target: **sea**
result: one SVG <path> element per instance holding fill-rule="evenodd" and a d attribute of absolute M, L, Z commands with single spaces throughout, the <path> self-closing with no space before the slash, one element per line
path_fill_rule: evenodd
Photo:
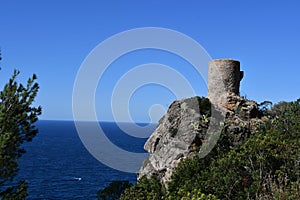
<path fill-rule="evenodd" d="M 38 127 L 39 131 L 38 135 L 30 142 L 23 144 L 26 152 L 19 160 L 19 167 L 20 169 L 16 178 L 18 180 L 26 179 L 28 183 L 28 191 L 29 195 L 27 199 L 32 200 L 48 199 L 53 200 L 57 199 L 62 200 L 75 199 L 82 200 L 97 199 L 97 191 L 106 187 L 114 180 L 129 180 L 132 184 L 136 182 L 137 177 L 135 173 L 127 173 L 113 169 L 103 164 L 92 156 L 83 145 L 78 135 L 73 121 L 64 121 L 42 120 L 37 122 L 36 126 Z M 108 137 L 114 143 L 124 149 L 129 149 L 135 152 L 145 152 L 143 146 L 146 141 L 146 138 L 136 138 L 123 133 L 115 122 L 99 122 L 104 132 L 109 132 Z M 155 129 L 155 125 L 153 125 L 153 130 Z"/>

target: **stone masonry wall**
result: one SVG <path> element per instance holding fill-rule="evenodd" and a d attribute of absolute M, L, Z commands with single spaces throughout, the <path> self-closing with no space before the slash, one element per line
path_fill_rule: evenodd
<path fill-rule="evenodd" d="M 240 69 L 240 62 L 232 59 L 217 59 L 219 60 L 214 60 L 209 63 L 208 76 L 208 97 L 212 103 L 218 105 L 220 102 L 220 98 L 225 95 L 232 94 L 239 95 L 239 92 L 240 82 L 243 77 L 243 73 Z"/>

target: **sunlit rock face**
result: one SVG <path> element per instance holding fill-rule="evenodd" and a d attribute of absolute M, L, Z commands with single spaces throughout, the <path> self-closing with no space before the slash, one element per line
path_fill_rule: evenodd
<path fill-rule="evenodd" d="M 206 131 L 208 126 L 208 121 L 210 106 L 209 99 L 197 97 L 191 97 L 193 98 L 184 99 L 173 102 L 166 113 L 161 119 L 156 129 L 147 141 L 144 147 L 150 154 L 149 158 L 146 159 L 138 175 L 141 177 L 145 175 L 149 177 L 153 174 L 155 174 L 159 176 L 163 182 L 169 181 L 173 170 L 181 159 L 190 156 L 194 151 L 196 147 L 201 145 L 205 138 Z M 207 108 L 200 111 L 200 105 L 205 105 Z"/>

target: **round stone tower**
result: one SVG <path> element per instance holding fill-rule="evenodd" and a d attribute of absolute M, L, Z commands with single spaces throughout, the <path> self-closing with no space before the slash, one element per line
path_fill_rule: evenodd
<path fill-rule="evenodd" d="M 239 92 L 240 82 L 243 77 L 243 73 L 240 69 L 240 62 L 236 60 L 230 59 L 216 59 L 218 60 L 213 60 L 209 63 L 208 76 L 208 97 L 213 104 L 218 104 L 222 96 L 234 93 L 234 94 L 239 95 Z"/>

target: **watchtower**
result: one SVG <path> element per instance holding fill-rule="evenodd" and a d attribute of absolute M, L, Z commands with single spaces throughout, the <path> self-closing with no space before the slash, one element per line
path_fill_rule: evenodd
<path fill-rule="evenodd" d="M 230 94 L 234 93 L 235 95 L 239 95 L 239 91 L 240 83 L 243 77 L 243 71 L 240 71 L 240 62 L 236 60 L 230 59 L 216 59 L 218 60 L 213 60 L 209 63 L 208 76 L 208 97 L 213 104 L 219 104 L 220 100 L 220 98 L 224 95 Z"/>

